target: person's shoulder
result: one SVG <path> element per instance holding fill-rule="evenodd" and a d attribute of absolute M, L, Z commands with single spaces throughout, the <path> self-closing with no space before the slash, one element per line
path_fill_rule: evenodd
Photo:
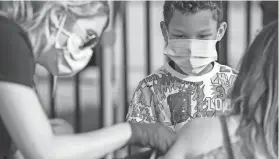
<path fill-rule="evenodd" d="M 165 76 L 169 74 L 169 72 L 165 69 L 165 65 L 161 66 L 161 67 L 157 69 L 149 75 L 147 76 L 142 80 L 141 81 L 140 83 L 145 83 L 149 86 L 152 86 L 154 83 L 156 81 L 161 78 L 161 77 L 165 75 Z"/>
<path fill-rule="evenodd" d="M 31 44 L 29 40 L 29 38 L 26 31 L 18 24 L 13 20 L 6 18 L 8 17 L 2 16 L 0 14 L 0 33 L 2 36 L 2 38 L 6 38 L 7 41 L 12 40 L 12 43 L 13 41 L 14 45 L 21 44 L 24 42 L 24 45 L 27 45 L 30 50 L 32 50 L 32 48 Z"/>
<path fill-rule="evenodd" d="M 16 23 L 9 19 L 4 17 L 0 17 L 0 74 L 0 81 L 4 81 L 9 82 L 25 85 L 31 87 L 33 86 L 33 75 L 35 67 L 35 63 L 32 51 L 32 47 L 27 35 Z"/>
<path fill-rule="evenodd" d="M 22 52 L 32 52 L 32 46 L 26 31 L 18 24 L 13 20 L 6 18 L 8 17 L 2 16 L 0 14 L 0 33 L 1 37 L 0 42 L 2 44 L 0 44 L 3 48 L 3 45 L 9 44 L 9 46 L 23 46 L 24 44 L 24 51 Z M 1 49 L 5 49 L 5 46 L 4 48 Z M 26 50 L 27 49 L 29 50 Z"/>
<path fill-rule="evenodd" d="M 0 16 L 0 32 L 7 32 L 5 33 L 9 32 L 18 33 L 24 32 L 23 31 L 15 21 L 11 20 L 4 16 Z"/>
<path fill-rule="evenodd" d="M 224 73 L 230 75 L 238 75 L 238 71 L 235 69 L 231 67 L 226 65 L 222 65 L 222 64 L 216 62 L 216 63 L 218 66 L 218 73 Z"/>

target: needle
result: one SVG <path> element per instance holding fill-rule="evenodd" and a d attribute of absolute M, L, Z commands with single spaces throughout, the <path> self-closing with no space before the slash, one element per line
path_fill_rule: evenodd
<path fill-rule="evenodd" d="M 83 45 L 79 48 L 84 48 L 89 46 L 93 44 L 94 44 L 97 39 L 97 36 L 94 35 L 94 37 L 88 41 Z"/>

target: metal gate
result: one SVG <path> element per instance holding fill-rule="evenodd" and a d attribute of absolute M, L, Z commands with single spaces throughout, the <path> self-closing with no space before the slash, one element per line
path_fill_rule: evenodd
<path fill-rule="evenodd" d="M 113 48 L 112 46 L 100 45 L 95 48 L 95 53 L 88 67 L 94 67 L 99 69 L 99 75 L 98 79 L 99 83 L 99 90 L 95 93 L 99 94 L 100 101 L 98 109 L 99 117 L 95 119 L 99 121 L 99 128 L 121 122 L 125 121 L 125 116 L 127 113 L 130 93 L 131 94 L 129 82 L 129 74 L 130 68 L 129 59 L 131 58 L 128 49 L 130 42 L 128 29 L 134 29 L 129 27 L 129 25 L 135 17 L 131 17 L 130 12 L 127 10 L 136 3 L 141 5 L 143 14 L 142 18 L 145 24 L 141 26 L 144 30 L 145 35 L 141 38 L 145 46 L 143 55 L 145 60 L 141 62 L 145 64 L 143 73 L 145 77 L 153 71 L 153 64 L 156 59 L 152 58 L 152 48 L 157 46 L 152 45 L 152 26 L 157 25 L 159 30 L 159 24 L 155 24 L 152 20 L 154 17 L 154 8 L 159 5 L 163 5 L 163 2 L 151 1 L 136 2 L 128 1 L 111 1 L 110 3 L 112 11 L 111 12 L 111 21 L 112 23 L 108 32 L 113 31 L 118 37 L 121 33 L 121 39 L 122 43 L 118 45 L 122 49 L 121 57 L 122 63 L 118 70 L 121 74 L 121 81 L 116 82 L 114 77 L 115 69 L 113 62 L 115 57 Z M 228 62 L 233 55 L 230 55 L 230 45 L 235 42 L 235 39 L 230 38 L 233 32 L 233 23 L 241 23 L 235 20 L 233 13 L 236 8 L 234 7 L 242 7 L 241 17 L 244 28 L 243 28 L 245 35 L 239 38 L 246 39 L 242 42 L 244 47 L 242 51 L 249 45 L 255 33 L 252 28 L 255 20 L 262 25 L 262 19 L 254 16 L 260 15 L 264 15 L 259 11 L 260 2 L 250 1 L 239 1 L 241 2 L 224 1 L 224 20 L 228 22 L 228 29 L 222 41 L 218 45 L 218 51 L 219 57 L 218 61 L 222 64 L 233 65 Z M 73 78 L 74 88 L 73 95 L 75 108 L 73 112 L 75 132 L 78 133 L 82 132 L 82 122 L 81 87 L 82 81 L 80 72 Z M 57 108 L 56 99 L 59 98 L 60 94 L 56 94 L 55 98 L 49 97 L 50 105 L 50 117 L 53 118 L 58 116 L 56 110 Z M 112 89 L 115 84 L 121 85 L 122 90 L 119 90 L 117 98 L 119 102 L 117 106 L 113 101 Z M 49 77 L 50 80 L 49 89 L 51 93 L 53 90 L 53 78 Z M 263 9 L 267 3 L 260 5 Z M 278 19 L 278 10 L 277 12 L 277 18 L 275 14 L 274 19 Z M 135 83 L 140 81 L 142 79 L 138 79 Z M 271 10 L 265 9 L 265 11 L 269 11 Z M 116 22 L 118 25 L 118 29 L 116 24 Z M 110 155 L 111 158 L 114 155 Z"/>

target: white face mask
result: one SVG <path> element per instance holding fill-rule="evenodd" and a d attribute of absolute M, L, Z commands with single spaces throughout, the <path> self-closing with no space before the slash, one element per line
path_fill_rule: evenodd
<path fill-rule="evenodd" d="M 83 42 L 81 38 L 75 34 L 74 33 L 70 33 L 63 29 L 66 18 L 66 16 L 64 16 L 62 20 L 61 24 L 58 29 L 58 31 L 55 37 L 55 47 L 47 51 L 43 51 L 39 57 L 38 62 L 46 68 L 52 75 L 57 76 L 72 76 L 79 72 L 80 71 L 87 65 L 91 58 L 93 54 L 93 50 L 89 47 L 83 48 L 85 49 L 80 49 L 80 48 L 83 44 Z M 67 37 L 68 35 L 67 46 L 62 48 L 58 41 L 58 38 L 62 31 Z"/>
<path fill-rule="evenodd" d="M 208 40 L 188 39 L 168 39 L 168 44 L 164 51 L 164 54 L 174 61 L 183 72 L 188 74 L 191 75 L 196 75 L 200 73 L 203 70 L 212 62 L 217 60 L 218 54 L 217 56 L 216 46 L 217 40 Z"/>

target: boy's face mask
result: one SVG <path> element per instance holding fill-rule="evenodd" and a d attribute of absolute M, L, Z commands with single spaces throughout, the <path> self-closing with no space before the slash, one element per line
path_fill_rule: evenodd
<path fill-rule="evenodd" d="M 196 75 L 198 74 L 208 66 L 212 62 L 217 60 L 218 55 L 217 54 L 216 47 L 217 40 L 209 40 L 187 39 L 168 39 L 168 44 L 164 51 L 164 54 L 174 61 L 183 72 L 190 75 Z"/>
<path fill-rule="evenodd" d="M 64 16 L 62 20 L 61 24 L 58 29 L 58 31 L 54 39 L 55 43 L 55 47 L 47 51 L 43 51 L 37 60 L 42 65 L 53 75 L 56 76 L 72 76 L 79 72 L 81 70 L 87 65 L 91 58 L 93 54 L 91 47 L 81 48 L 80 48 L 83 44 L 83 42 L 81 38 L 77 35 L 73 33 L 70 33 L 63 29 L 66 18 L 66 16 Z M 61 47 L 61 46 L 58 39 L 62 32 L 64 34 L 69 37 L 68 38 L 67 43 L 65 47 Z M 96 36 L 92 37 L 97 39 Z"/>

